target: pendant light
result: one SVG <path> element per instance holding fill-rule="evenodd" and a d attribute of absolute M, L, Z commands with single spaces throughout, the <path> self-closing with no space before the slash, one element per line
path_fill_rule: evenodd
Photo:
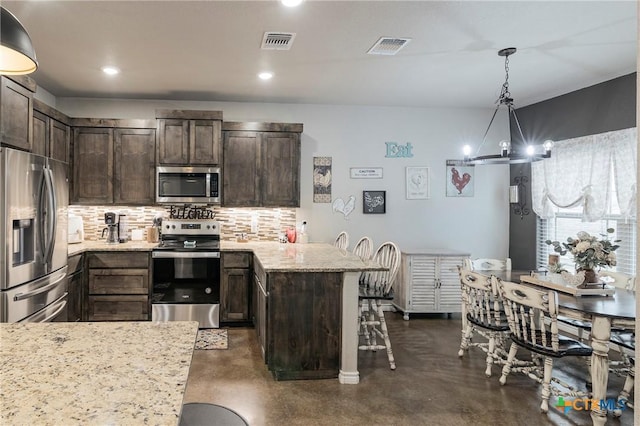
<path fill-rule="evenodd" d="M 0 74 L 12 75 L 27 74 L 34 72 L 38 66 L 34 48 L 30 38 L 26 30 L 13 14 L 3 7 L 0 7 L 1 11 L 0 22 Z"/>
<path fill-rule="evenodd" d="M 488 155 L 471 157 L 471 148 L 468 144 L 463 148 L 464 158 L 463 162 L 465 165 L 498 164 L 513 164 L 534 162 L 551 157 L 551 150 L 553 146 L 553 142 L 549 140 L 545 141 L 541 149 L 531 145 L 523 146 L 522 151 L 514 150 L 512 144 L 508 141 L 504 140 L 499 143 L 500 153 L 493 155 Z M 500 108 L 504 106 L 507 111 L 509 122 L 512 116 L 515 123 L 523 145 L 525 141 L 514 107 L 514 103 L 509 90 L 509 56 L 517 52 L 515 46 L 499 50 L 498 55 L 505 58 L 505 81 L 502 86 L 501 93 L 496 101 L 497 106 L 490 121 L 480 145 L 476 151 L 476 155 L 485 143 L 488 133 Z"/>

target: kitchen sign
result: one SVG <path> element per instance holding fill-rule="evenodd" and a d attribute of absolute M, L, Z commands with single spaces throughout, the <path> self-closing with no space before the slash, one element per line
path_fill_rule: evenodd
<path fill-rule="evenodd" d="M 214 219 L 215 215 L 214 211 L 206 207 L 194 206 L 188 204 L 184 204 L 183 206 L 170 205 L 169 218 L 172 219 Z"/>
<path fill-rule="evenodd" d="M 368 168 L 363 167 L 361 168 L 350 168 L 350 178 L 355 179 L 375 179 L 383 177 L 383 168 L 376 168 L 372 167 Z"/>

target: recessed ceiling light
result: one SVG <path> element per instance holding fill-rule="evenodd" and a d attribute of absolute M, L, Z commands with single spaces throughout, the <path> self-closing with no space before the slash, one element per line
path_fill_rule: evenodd
<path fill-rule="evenodd" d="M 281 2 L 284 6 L 291 7 L 295 7 L 299 5 L 304 1 L 302 0 L 281 0 Z"/>
<path fill-rule="evenodd" d="M 258 77 L 263 80 L 268 80 L 272 78 L 273 77 L 273 73 L 271 72 L 265 71 L 267 72 L 262 72 L 258 74 Z"/>
<path fill-rule="evenodd" d="M 118 68 L 111 66 L 106 66 L 102 68 L 102 71 L 106 74 L 111 76 L 116 75 L 120 73 L 120 71 Z"/>

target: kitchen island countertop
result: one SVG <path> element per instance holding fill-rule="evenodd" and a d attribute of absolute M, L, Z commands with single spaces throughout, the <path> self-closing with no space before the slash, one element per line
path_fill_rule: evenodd
<path fill-rule="evenodd" d="M 158 324 L 149 322 L 112 322 L 88 323 L 52 323 L 0 324 L 0 358 L 3 364 L 0 374 L 0 387 L 2 391 L 0 402 L 0 425 L 23 424 L 56 425 L 85 424 L 137 424 L 178 425 L 183 398 L 197 333 L 198 322 L 171 322 Z"/>

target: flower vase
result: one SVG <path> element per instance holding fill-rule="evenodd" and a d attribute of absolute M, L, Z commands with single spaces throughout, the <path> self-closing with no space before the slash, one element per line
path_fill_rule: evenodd
<path fill-rule="evenodd" d="M 582 268 L 578 270 L 583 270 L 585 273 L 585 278 L 584 283 L 598 283 L 599 279 L 597 274 L 595 270 L 590 268 Z"/>

